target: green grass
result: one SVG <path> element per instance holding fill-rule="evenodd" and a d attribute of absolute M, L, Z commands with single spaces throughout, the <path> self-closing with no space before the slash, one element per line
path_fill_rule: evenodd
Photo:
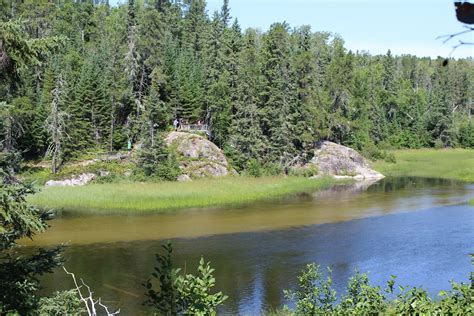
<path fill-rule="evenodd" d="M 474 150 L 470 149 L 450 149 L 452 150 L 442 149 L 438 150 L 432 149 L 421 149 L 419 150 L 401 150 L 393 151 L 397 161 L 395 164 L 381 161 L 374 163 L 374 168 L 385 175 L 395 177 L 408 176 L 450 179 L 474 183 Z M 474 200 L 471 200 L 469 204 L 474 205 Z"/>
<path fill-rule="evenodd" d="M 449 150 L 445 149 L 438 150 L 432 149 L 422 149 L 418 150 L 399 150 L 393 151 L 397 161 L 396 163 L 389 163 L 382 161 L 377 161 L 372 167 L 387 176 L 392 176 L 396 177 L 407 176 L 450 179 L 468 182 L 474 182 L 474 150 L 462 149 L 453 149 Z"/>
<path fill-rule="evenodd" d="M 43 208 L 50 208 L 58 210 L 101 213 L 152 212 L 166 212 L 178 209 L 235 205 L 285 196 L 285 195 L 311 191 L 330 187 L 336 182 L 330 178 L 314 179 L 295 177 L 269 177 L 259 178 L 237 177 L 231 177 L 222 179 L 210 179 L 188 182 L 128 183 L 94 184 L 81 187 L 55 187 L 45 188 L 39 193 L 30 197 L 30 202 Z"/>

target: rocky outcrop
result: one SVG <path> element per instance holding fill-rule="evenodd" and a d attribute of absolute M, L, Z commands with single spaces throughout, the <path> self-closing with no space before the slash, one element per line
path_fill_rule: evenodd
<path fill-rule="evenodd" d="M 367 160 L 355 150 L 329 141 L 322 141 L 317 143 L 313 158 L 309 164 L 315 166 L 318 170 L 318 175 L 330 175 L 339 178 L 351 178 L 356 180 L 377 179 L 381 179 L 385 177 L 382 174 L 370 168 L 370 166 Z"/>
<path fill-rule="evenodd" d="M 45 186 L 81 186 L 85 185 L 90 182 L 96 178 L 96 175 L 92 173 L 85 173 L 76 177 L 70 178 L 72 179 L 58 180 L 50 180 L 45 183 Z"/>
<path fill-rule="evenodd" d="M 170 132 L 164 140 L 170 149 L 174 151 L 179 155 L 180 167 L 184 175 L 186 175 L 192 178 L 211 177 L 221 177 L 229 175 L 229 166 L 226 158 L 222 151 L 214 144 L 205 138 L 195 134 L 180 132 Z M 182 181 L 186 181 L 188 179 L 183 177 Z"/>

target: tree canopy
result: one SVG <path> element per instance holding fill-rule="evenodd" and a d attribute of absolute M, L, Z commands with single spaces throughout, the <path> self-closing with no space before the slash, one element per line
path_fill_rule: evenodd
<path fill-rule="evenodd" d="M 308 159 L 314 142 L 323 139 L 348 145 L 369 154 L 376 148 L 473 147 L 473 90 L 474 66 L 472 58 L 451 60 L 448 67 L 442 67 L 443 60 L 407 55 L 395 56 L 389 51 L 384 55 L 373 56 L 363 51 L 349 51 L 339 35 L 311 30 L 309 26 L 293 27 L 285 23 L 275 23 L 265 33 L 254 29 L 242 30 L 237 20 L 232 18 L 231 4 L 225 0 L 220 11 L 208 15 L 205 0 L 174 1 L 166 0 L 129 1 L 123 5 L 111 6 L 105 1 L 40 0 L 6 3 L 0 10 L 0 60 L 1 74 L 0 97 L 6 104 L 2 108 L 2 147 L 20 151 L 25 158 L 43 157 L 53 143 L 61 145 L 56 160 L 60 162 L 86 151 L 125 149 L 128 142 L 153 145 L 150 139 L 169 128 L 174 117 L 192 123 L 200 121 L 208 124 L 211 130 L 210 138 L 228 154 L 237 168 L 242 168 L 252 159 L 265 163 L 285 164 L 297 157 Z M 61 137 L 47 129 L 53 113 L 61 113 Z M 60 100 L 53 102 L 59 76 L 61 83 Z M 63 45 L 60 51 L 50 52 L 59 45 Z"/>

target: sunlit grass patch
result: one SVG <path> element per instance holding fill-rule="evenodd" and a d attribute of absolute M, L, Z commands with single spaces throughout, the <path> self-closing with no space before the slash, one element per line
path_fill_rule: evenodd
<path fill-rule="evenodd" d="M 382 161 L 377 161 L 374 165 L 375 169 L 387 176 L 401 177 L 402 176 L 409 176 L 435 178 L 452 179 L 468 182 L 474 182 L 474 150 L 470 149 L 443 149 L 439 150 L 431 149 L 421 149 L 419 150 L 397 150 L 392 152 L 396 158 L 397 163 L 389 163 Z"/>
<path fill-rule="evenodd" d="M 112 183 L 108 184 L 93 184 L 81 187 L 51 187 L 45 188 L 39 193 L 30 198 L 30 202 L 44 208 L 51 208 L 61 210 L 104 213 L 131 212 L 164 212 L 179 209 L 220 206 L 236 204 L 243 204 L 256 201 L 274 198 L 296 193 L 312 191 L 329 187 L 334 184 L 334 180 L 328 178 L 314 179 L 295 177 L 267 177 L 261 178 L 239 177 L 230 177 L 222 179 L 206 179 L 189 182 Z"/>

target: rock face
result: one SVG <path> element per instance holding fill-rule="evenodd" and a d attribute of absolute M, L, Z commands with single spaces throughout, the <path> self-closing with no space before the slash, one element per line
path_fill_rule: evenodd
<path fill-rule="evenodd" d="M 184 175 L 186 175 L 192 178 L 209 177 L 218 177 L 227 176 L 229 173 L 229 168 L 227 160 L 225 156 L 217 146 L 203 137 L 193 134 L 181 132 L 170 132 L 165 139 L 166 144 L 180 155 L 180 167 Z"/>
<path fill-rule="evenodd" d="M 96 178 L 96 175 L 92 173 L 86 173 L 73 178 L 64 180 L 56 181 L 54 180 L 50 180 L 45 183 L 45 186 L 81 186 L 85 185 Z"/>
<path fill-rule="evenodd" d="M 317 167 L 319 175 L 329 175 L 334 176 L 337 178 L 352 178 L 356 180 L 376 179 L 380 179 L 384 178 L 384 175 L 370 168 L 368 161 L 356 151 L 350 148 L 328 141 L 322 141 L 317 143 L 313 159 L 308 163 Z"/>

